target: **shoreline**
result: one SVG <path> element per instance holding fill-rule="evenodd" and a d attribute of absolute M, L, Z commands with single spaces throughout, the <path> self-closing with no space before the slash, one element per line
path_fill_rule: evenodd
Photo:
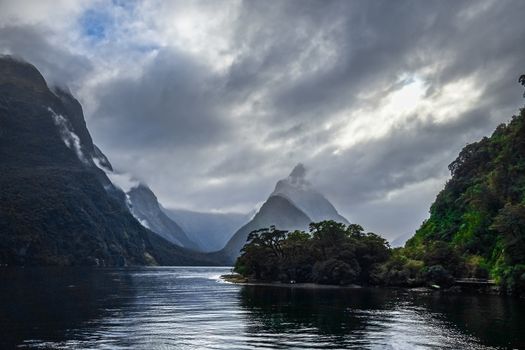
<path fill-rule="evenodd" d="M 314 283 L 285 283 L 277 281 L 269 282 L 260 282 L 249 279 L 237 274 L 226 274 L 220 276 L 220 279 L 228 283 L 246 286 L 256 286 L 275 287 L 288 288 L 311 289 L 358 289 L 363 288 L 362 286 L 353 284 L 345 285 L 326 285 Z"/>
<path fill-rule="evenodd" d="M 225 282 L 245 286 L 252 286 L 273 287 L 307 289 L 350 289 L 373 288 L 384 288 L 401 289 L 412 292 L 421 293 L 433 293 L 456 294 L 482 294 L 508 296 L 506 293 L 502 293 L 499 287 L 473 289 L 466 288 L 462 288 L 458 286 L 454 286 L 449 288 L 435 288 L 428 286 L 409 287 L 397 286 L 363 286 L 354 284 L 344 285 L 327 285 L 308 282 L 310 283 L 285 283 L 277 281 L 269 282 L 263 282 L 251 280 L 238 274 L 226 274 L 220 276 L 220 279 Z"/>

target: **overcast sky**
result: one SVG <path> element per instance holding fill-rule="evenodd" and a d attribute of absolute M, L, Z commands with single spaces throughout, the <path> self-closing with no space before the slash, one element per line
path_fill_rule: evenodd
<path fill-rule="evenodd" d="M 499 123 L 508 121 L 523 103 L 522 92 L 516 78 L 525 71 L 525 1 L 364 1 L 140 1 L 0 0 L 0 52 L 15 54 L 38 66 L 49 82 L 67 86 L 82 103 L 92 137 L 118 170 L 129 172 L 148 183 L 165 206 L 204 211 L 249 211 L 266 199 L 278 179 L 285 177 L 299 161 L 306 165 L 310 179 L 346 218 L 391 238 L 405 234 L 411 235 L 428 215 L 429 206 L 450 175 L 446 168 L 464 145 L 491 133 Z"/>

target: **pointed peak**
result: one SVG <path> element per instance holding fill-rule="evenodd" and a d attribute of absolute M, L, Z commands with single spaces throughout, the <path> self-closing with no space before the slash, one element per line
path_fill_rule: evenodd
<path fill-rule="evenodd" d="M 303 164 L 302 163 L 298 163 L 294 168 L 290 174 L 289 176 L 290 178 L 299 179 L 304 179 L 304 178 L 306 174 L 307 170 Z"/>

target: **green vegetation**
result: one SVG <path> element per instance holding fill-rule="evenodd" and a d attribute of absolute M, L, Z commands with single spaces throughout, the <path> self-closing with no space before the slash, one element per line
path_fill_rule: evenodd
<path fill-rule="evenodd" d="M 461 260 L 458 254 L 446 244 L 442 242 L 435 242 L 420 259 L 407 256 L 407 249 L 401 248 L 391 249 L 387 241 L 375 233 L 365 233 L 362 227 L 356 224 L 346 225 L 332 221 L 324 221 L 310 224 L 310 232 L 298 231 L 289 232 L 279 230 L 274 227 L 261 229 L 250 233 L 248 240 L 235 264 L 235 272 L 246 278 L 257 281 L 303 282 L 337 285 L 357 284 L 361 285 L 418 286 L 426 284 L 438 284 L 445 287 L 453 284 L 455 275 Z"/>
<path fill-rule="evenodd" d="M 256 280 L 289 282 L 289 281 L 344 285 L 356 283 L 361 284 L 371 283 L 375 279 L 374 275 L 381 264 L 387 261 L 390 255 L 390 249 L 386 240 L 373 233 L 364 233 L 362 227 L 356 224 L 346 225 L 332 221 L 324 221 L 317 223 L 311 223 L 309 232 L 299 231 L 290 232 L 278 230 L 274 227 L 253 231 L 248 238 L 248 242 L 244 247 L 241 255 L 236 262 L 235 271 L 242 275 Z"/>
<path fill-rule="evenodd" d="M 407 242 L 406 246 L 395 253 L 397 263 L 389 262 L 394 269 L 386 274 L 397 283 L 403 284 L 412 281 L 415 272 L 414 263 L 420 267 L 420 276 L 439 271 L 445 276 L 451 276 L 457 278 L 494 278 L 508 293 L 525 294 L 525 109 L 521 109 L 519 115 L 513 117 L 509 123 L 499 125 L 491 136 L 466 146 L 449 166 L 452 176 L 431 206 L 429 219 L 425 221 L 413 237 Z M 525 86 L 525 74 L 519 78 L 519 83 Z M 440 279 L 434 275 L 432 279 Z"/>
<path fill-rule="evenodd" d="M 518 115 L 513 117 L 511 123 L 499 125 L 491 137 L 466 146 L 449 166 L 452 176 L 431 207 L 430 217 L 407 243 L 403 253 L 407 257 L 443 266 L 451 275 L 458 277 L 492 277 L 510 292 L 522 293 L 525 289 L 525 108 Z M 428 261 L 432 254 L 435 258 Z"/>
<path fill-rule="evenodd" d="M 430 208 L 430 216 L 403 248 L 390 249 L 385 240 L 373 233 L 364 234 L 360 225 L 345 226 L 331 221 L 312 224 L 309 233 L 298 231 L 289 233 L 272 228 L 254 232 L 250 235 L 249 240 L 236 264 L 236 271 L 242 275 L 264 280 L 292 280 L 334 284 L 360 283 L 399 286 L 416 286 L 424 284 L 452 285 L 454 279 L 461 278 L 495 279 L 508 293 L 525 294 L 525 109 L 521 109 L 520 114 L 513 117 L 509 123 L 499 125 L 491 136 L 466 146 L 449 166 L 452 176 Z M 519 83 L 525 86 L 525 74 L 519 78 Z"/>

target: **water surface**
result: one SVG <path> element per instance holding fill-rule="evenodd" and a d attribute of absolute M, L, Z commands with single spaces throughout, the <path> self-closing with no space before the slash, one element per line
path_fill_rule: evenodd
<path fill-rule="evenodd" d="M 170 267 L 165 268 L 86 269 L 76 268 L 5 268 L 0 271 L 0 348 L 83 349 L 344 349 L 470 349 L 525 348 L 525 300 L 497 296 L 425 294 L 395 289 L 307 289 L 233 285 L 219 280 L 220 275 L 229 272 L 228 268 Z"/>

